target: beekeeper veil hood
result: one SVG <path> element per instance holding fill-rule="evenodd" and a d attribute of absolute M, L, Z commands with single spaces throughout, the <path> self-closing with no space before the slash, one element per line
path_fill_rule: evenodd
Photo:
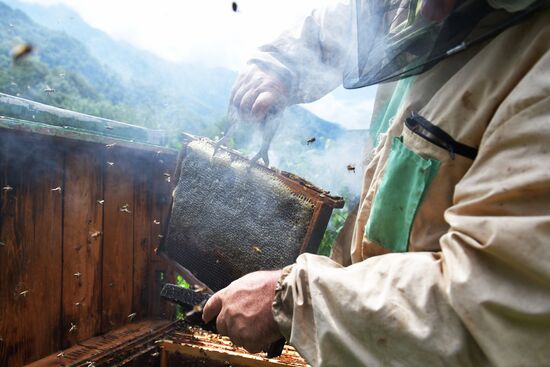
<path fill-rule="evenodd" d="M 549 5 L 550 0 L 352 0 L 352 9 L 356 20 L 353 26 L 353 42 L 344 74 L 344 88 L 358 88 L 383 82 L 396 80 L 424 72 L 445 58 L 466 48 L 494 37 L 505 29 L 515 24 L 536 10 Z"/>

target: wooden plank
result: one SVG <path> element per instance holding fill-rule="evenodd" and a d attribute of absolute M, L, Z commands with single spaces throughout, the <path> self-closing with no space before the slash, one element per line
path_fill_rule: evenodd
<path fill-rule="evenodd" d="M 174 186 L 174 172 L 176 164 L 176 156 L 162 154 L 154 157 L 157 161 L 152 165 L 152 190 L 153 194 L 152 209 L 153 223 L 151 233 L 152 243 L 150 283 L 152 286 L 150 295 L 151 315 L 166 318 L 172 318 L 175 314 L 176 308 L 171 304 L 160 299 L 160 291 L 163 284 L 167 282 L 174 283 L 177 275 L 175 271 L 168 265 L 164 259 L 157 255 L 157 251 L 168 224 L 168 219 L 171 207 L 172 199 L 172 193 Z M 168 180 L 168 175 L 170 175 L 170 180 Z"/>
<path fill-rule="evenodd" d="M 106 332 L 129 321 L 129 317 L 133 312 L 133 223 L 134 186 L 132 161 L 129 152 L 117 147 L 112 147 L 106 154 L 104 186 L 104 244 L 103 248 L 102 315 L 102 332 Z"/>
<path fill-rule="evenodd" d="M 152 212 L 151 160 L 140 155 L 135 157 L 136 161 L 134 177 L 134 225 L 133 229 L 134 233 L 134 241 L 133 245 L 134 249 L 133 276 L 133 309 L 136 314 L 132 319 L 136 320 L 145 317 L 149 314 L 150 270 L 151 246 L 152 241 L 151 232 L 153 223 Z"/>
<path fill-rule="evenodd" d="M 317 254 L 321 242 L 329 222 L 333 209 L 333 207 L 319 201 L 317 202 L 309 224 L 307 232 L 300 249 L 300 253 L 307 252 Z"/>
<path fill-rule="evenodd" d="M 263 367 L 286 366 L 306 366 L 306 364 L 297 362 L 285 363 L 278 359 L 269 359 L 259 355 L 255 355 L 237 351 L 221 349 L 202 345 L 197 345 L 182 343 L 181 344 L 168 341 L 164 341 L 160 343 L 161 351 L 165 351 L 169 353 L 176 353 L 188 358 L 192 360 L 196 360 L 205 364 L 214 365 L 216 362 L 222 365 L 232 365 L 246 367 Z"/>
<path fill-rule="evenodd" d="M 9 134 L 4 134 L 3 141 L 2 187 L 11 186 L 12 190 L 2 190 L 2 205 L 0 211 L 0 237 L 3 244 L 0 251 L 0 334 L 2 341 L 0 352 L 0 366 L 19 366 L 42 357 L 58 349 L 60 341 L 61 288 L 62 248 L 62 210 L 63 166 L 62 153 L 46 141 L 31 139 L 16 139 Z"/>
<path fill-rule="evenodd" d="M 64 348 L 96 335 L 101 331 L 101 284 L 103 229 L 103 170 L 105 162 L 103 149 L 93 149 L 89 147 L 74 148 L 67 156 L 66 154 L 65 177 L 63 256 L 63 304 L 62 347 Z"/>
<path fill-rule="evenodd" d="M 48 356 L 27 366 L 30 367 L 52 367 L 82 365 L 86 365 L 88 361 L 97 361 L 109 355 L 115 355 L 124 353 L 124 351 L 136 345 L 145 344 L 160 337 L 171 330 L 175 326 L 170 321 L 164 320 L 145 320 L 134 324 L 124 326 L 100 336 L 89 339 L 83 342 L 64 350 L 59 350 Z"/>

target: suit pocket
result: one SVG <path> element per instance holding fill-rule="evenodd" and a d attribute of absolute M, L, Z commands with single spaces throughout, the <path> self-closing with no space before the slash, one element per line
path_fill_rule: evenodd
<path fill-rule="evenodd" d="M 418 208 L 427 189 L 438 171 L 440 164 L 439 160 L 422 157 L 405 146 L 401 137 L 395 137 L 392 142 L 391 150 L 383 176 L 373 202 L 369 218 L 365 227 L 365 234 L 368 239 L 384 247 L 393 252 L 406 252 L 408 248 L 408 242 L 412 224 Z"/>

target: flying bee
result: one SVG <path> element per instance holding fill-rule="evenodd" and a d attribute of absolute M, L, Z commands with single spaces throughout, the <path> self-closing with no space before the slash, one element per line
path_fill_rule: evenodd
<path fill-rule="evenodd" d="M 71 333 L 77 331 L 77 325 L 71 322 L 70 324 L 71 324 L 69 331 L 69 333 Z"/>
<path fill-rule="evenodd" d="M 50 94 L 55 92 L 55 89 L 52 88 L 46 85 L 46 86 L 43 90 L 45 93 Z"/>
<path fill-rule="evenodd" d="M 129 209 L 129 204 L 125 203 L 120 209 L 121 212 L 130 213 L 132 212 Z"/>
<path fill-rule="evenodd" d="M 314 137 L 312 137 L 310 138 L 306 141 L 307 146 L 308 145 L 313 144 L 316 140 L 316 138 Z"/>
<path fill-rule="evenodd" d="M 111 148 L 115 146 L 116 144 L 117 143 L 113 143 L 109 144 L 106 144 L 105 147 L 107 148 Z"/>
<path fill-rule="evenodd" d="M 21 292 L 20 291 L 19 295 L 25 297 L 26 297 L 26 295 L 31 291 L 29 290 L 25 290 Z"/>
<path fill-rule="evenodd" d="M 61 190 L 62 190 L 60 186 L 57 187 L 50 190 L 53 191 L 61 192 Z"/>
<path fill-rule="evenodd" d="M 27 56 L 33 51 L 33 46 L 28 43 L 24 43 L 14 46 L 11 51 L 12 58 L 14 63 L 22 59 Z"/>
<path fill-rule="evenodd" d="M 355 167 L 356 169 L 355 165 L 351 164 L 348 164 L 347 167 L 348 172 L 350 172 L 351 174 L 351 172 L 355 173 Z"/>
<path fill-rule="evenodd" d="M 77 272 L 72 275 L 76 277 L 76 278 L 80 278 L 81 275 L 83 275 L 79 272 Z"/>
<path fill-rule="evenodd" d="M 65 357 L 63 350 L 61 353 L 60 351 L 60 353 L 56 355 L 56 358 L 60 359 Z"/>
<path fill-rule="evenodd" d="M 252 248 L 256 253 L 261 254 L 262 252 L 262 250 L 257 246 L 252 246 Z"/>
<path fill-rule="evenodd" d="M 0 241 L 0 247 L 3 246 L 7 245 L 4 243 L 5 242 Z"/>
<path fill-rule="evenodd" d="M 155 225 L 159 225 L 161 222 L 155 219 L 154 218 L 153 222 Z"/>
<path fill-rule="evenodd" d="M 92 238 L 96 238 L 101 236 L 102 232 L 100 231 L 96 231 L 90 234 L 91 239 Z"/>
<path fill-rule="evenodd" d="M 108 130 L 112 130 L 114 128 L 112 126 L 108 125 L 107 125 L 104 127 Z"/>
<path fill-rule="evenodd" d="M 195 314 L 195 313 L 199 313 L 203 311 L 203 306 L 202 304 L 198 304 L 193 306 L 192 310 L 186 313 L 186 316 L 189 317 Z"/>
<path fill-rule="evenodd" d="M 97 200 L 97 203 L 101 205 L 103 205 L 105 201 L 106 200 L 100 199 L 102 200 Z"/>
<path fill-rule="evenodd" d="M 106 163 L 110 166 L 114 166 L 114 162 L 107 161 Z"/>
<path fill-rule="evenodd" d="M 194 292 L 199 293 L 204 293 L 208 292 L 208 288 L 206 287 L 194 285 Z"/>
<path fill-rule="evenodd" d="M 128 321 L 133 321 L 133 319 L 137 316 L 137 312 L 136 314 L 135 312 L 130 314 L 126 317 L 130 320 Z"/>
<path fill-rule="evenodd" d="M 7 185 L 3 187 L 2 190 L 8 192 L 13 190 L 13 187 L 9 186 L 11 185 Z"/>
<path fill-rule="evenodd" d="M 237 12 L 238 10 L 238 4 L 236 2 L 232 2 L 232 8 L 233 12 Z"/>

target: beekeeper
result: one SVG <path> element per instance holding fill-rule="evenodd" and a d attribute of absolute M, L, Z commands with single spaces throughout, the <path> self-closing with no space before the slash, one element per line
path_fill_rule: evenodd
<path fill-rule="evenodd" d="M 249 274 L 217 293 L 204 308 L 204 319 L 217 318 L 218 330 L 254 353 L 283 335 L 312 366 L 550 366 L 550 12 L 547 1 L 519 0 L 443 0 L 405 1 L 360 0 L 311 14 L 297 32 L 287 32 L 272 44 L 262 47 L 235 85 L 231 102 L 244 118 L 261 121 L 267 110 L 316 100 L 342 83 L 350 89 L 382 82 L 371 129 L 376 146 L 365 170 L 359 210 L 351 216 L 349 231 L 342 231 L 330 258 L 309 254 L 300 255 L 295 264 L 282 270 Z"/>

